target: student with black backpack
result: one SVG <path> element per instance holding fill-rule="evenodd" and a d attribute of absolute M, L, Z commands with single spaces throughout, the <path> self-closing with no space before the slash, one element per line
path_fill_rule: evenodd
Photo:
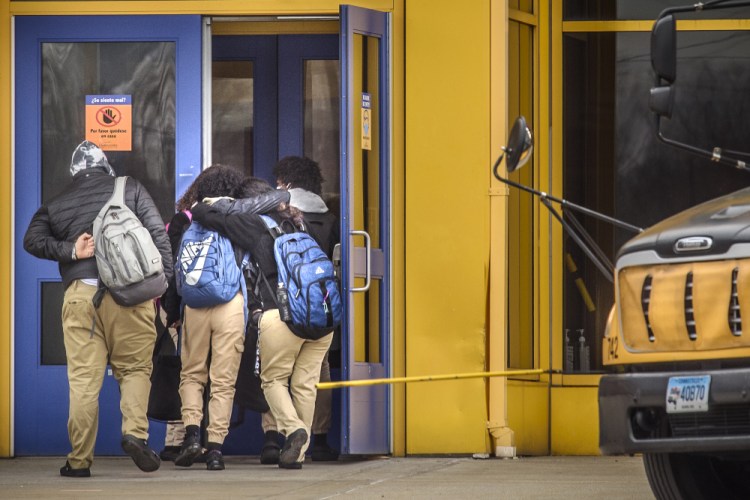
<path fill-rule="evenodd" d="M 212 204 L 198 203 L 193 209 L 194 220 L 225 235 L 235 244 L 248 250 L 258 268 L 258 278 L 251 292 L 253 317 L 259 324 L 261 372 L 262 387 L 280 432 L 286 437 L 279 459 L 279 468 L 300 469 L 308 446 L 321 363 L 331 343 L 333 330 L 340 319 L 341 305 L 338 291 L 330 287 L 318 304 L 335 318 L 330 327 L 304 327 L 282 319 L 289 312 L 282 301 L 280 315 L 279 296 L 275 293 L 280 274 L 274 254 L 276 238 L 263 218 L 255 214 L 232 211 L 231 202 L 220 200 Z M 304 218 L 299 210 L 282 203 L 276 210 L 268 214 L 274 223 L 283 229 L 279 232 L 304 230 Z M 272 187 L 263 181 L 257 180 L 259 193 L 273 191 Z M 321 271 L 331 266 L 330 259 L 320 265 Z"/>

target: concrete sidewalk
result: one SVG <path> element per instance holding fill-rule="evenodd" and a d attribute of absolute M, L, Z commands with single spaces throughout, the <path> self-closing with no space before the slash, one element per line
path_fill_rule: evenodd
<path fill-rule="evenodd" d="M 164 463 L 156 473 L 141 473 L 128 457 L 96 457 L 91 479 L 61 478 L 58 471 L 66 460 L 59 457 L 0 459 L 0 499 L 48 498 L 63 499 L 204 498 L 214 500 L 265 498 L 324 499 L 343 497 L 369 499 L 487 498 L 500 499 L 648 499 L 652 498 L 640 457 L 540 457 L 506 460 L 441 457 L 437 458 L 383 458 L 322 463 L 306 462 L 302 470 L 282 470 L 275 466 L 261 466 L 257 457 L 238 457 L 228 456 L 225 471 L 207 471 L 202 463 L 187 469 L 176 468 L 172 463 Z"/>

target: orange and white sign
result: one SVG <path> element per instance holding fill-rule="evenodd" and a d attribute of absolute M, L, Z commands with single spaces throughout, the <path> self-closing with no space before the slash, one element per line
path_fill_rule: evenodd
<path fill-rule="evenodd" d="M 132 104 L 130 95 L 86 95 L 86 119 L 85 123 L 86 129 L 85 139 L 96 144 L 104 151 L 132 151 Z"/>

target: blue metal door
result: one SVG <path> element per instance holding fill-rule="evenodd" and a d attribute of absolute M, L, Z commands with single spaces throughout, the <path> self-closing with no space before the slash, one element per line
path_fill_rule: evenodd
<path fill-rule="evenodd" d="M 22 240 L 30 219 L 39 206 L 53 197 L 69 181 L 68 166 L 73 148 L 87 137 L 86 94 L 129 95 L 132 114 L 127 144 L 106 152 L 118 175 L 134 175 L 147 187 L 167 221 L 174 211 L 174 198 L 190 184 L 201 167 L 201 18 L 197 16 L 36 16 L 15 19 L 15 188 L 14 427 L 15 455 L 65 455 L 69 450 L 66 424 L 68 415 L 68 388 L 60 317 L 63 292 L 56 263 L 37 259 L 23 251 Z M 120 454 L 121 419 L 118 386 L 108 370 L 100 397 L 99 429 L 95 452 L 99 454 Z M 160 438 L 152 432 L 152 443 Z"/>
<path fill-rule="evenodd" d="M 222 140 L 221 134 L 227 134 L 217 119 L 214 123 L 214 162 L 225 163 L 224 157 L 230 164 L 275 184 L 272 168 L 280 158 L 290 155 L 302 156 L 306 155 L 318 161 L 323 169 L 329 169 L 334 175 L 325 175 L 327 191 L 338 191 L 338 169 L 324 161 L 333 156 L 335 164 L 338 157 L 338 141 L 333 148 L 328 141 L 313 140 L 305 135 L 319 123 L 309 124 L 318 116 L 305 108 L 320 102 L 313 94 L 329 89 L 325 86 L 316 85 L 310 81 L 311 74 L 319 77 L 320 69 L 307 67 L 329 61 L 335 64 L 338 59 L 338 35 L 319 34 L 314 35 L 228 35 L 214 36 L 212 40 L 212 57 L 215 68 L 227 62 L 243 62 L 251 64 L 252 86 L 248 86 L 252 95 L 247 97 L 252 104 L 247 122 L 252 130 L 250 144 L 244 147 L 248 156 L 243 158 L 227 158 L 226 152 L 216 145 Z M 338 140 L 338 122 L 331 132 Z M 214 115 L 224 111 L 214 103 Z M 315 139 L 322 132 L 315 131 Z"/>
<path fill-rule="evenodd" d="M 341 112 L 341 180 L 343 289 L 345 297 L 346 323 L 342 331 L 343 378 L 357 380 L 388 377 L 390 373 L 390 303 L 390 226 L 391 222 L 390 183 L 390 125 L 389 16 L 385 13 L 343 5 L 340 10 Z M 386 385 L 343 389 L 342 436 L 342 452 L 346 454 L 385 454 L 390 452 L 390 388 Z"/>
<path fill-rule="evenodd" d="M 232 99 L 218 98 L 213 101 L 213 162 L 224 163 L 243 168 L 246 172 L 275 184 L 272 168 L 280 158 L 290 155 L 311 157 L 320 164 L 325 181 L 323 185 L 324 194 L 338 194 L 339 183 L 338 102 L 338 34 L 314 34 L 310 35 L 213 35 L 212 50 L 214 96 L 229 93 L 229 85 L 219 78 L 253 80 L 242 85 L 248 95 L 235 91 Z M 226 454 L 258 454 L 263 443 L 259 414 L 243 412 L 236 405 L 230 432 L 225 441 L 223 449 Z M 252 131 L 243 135 L 240 141 L 247 141 L 236 154 L 231 154 L 238 139 L 232 131 L 241 128 L 237 123 Z M 338 397 L 335 393 L 332 430 L 338 429 Z M 229 123 L 228 116 L 239 109 L 247 116 Z M 330 436 L 330 444 L 337 446 L 338 438 Z M 336 105 L 336 112 L 327 108 L 331 102 Z M 333 369 L 333 376 L 337 376 L 337 369 Z"/>

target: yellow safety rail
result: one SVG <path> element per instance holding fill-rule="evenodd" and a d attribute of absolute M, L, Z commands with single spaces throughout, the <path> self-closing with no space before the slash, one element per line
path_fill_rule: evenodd
<path fill-rule="evenodd" d="M 518 370 L 468 373 L 404 377 L 385 378 L 331 382 L 324 382 L 316 384 L 318 389 L 331 389 L 347 387 L 354 387 L 389 384 L 418 382 L 437 381 L 478 378 L 501 377 L 541 374 L 545 371 L 541 369 L 533 369 L 529 370 Z"/>

